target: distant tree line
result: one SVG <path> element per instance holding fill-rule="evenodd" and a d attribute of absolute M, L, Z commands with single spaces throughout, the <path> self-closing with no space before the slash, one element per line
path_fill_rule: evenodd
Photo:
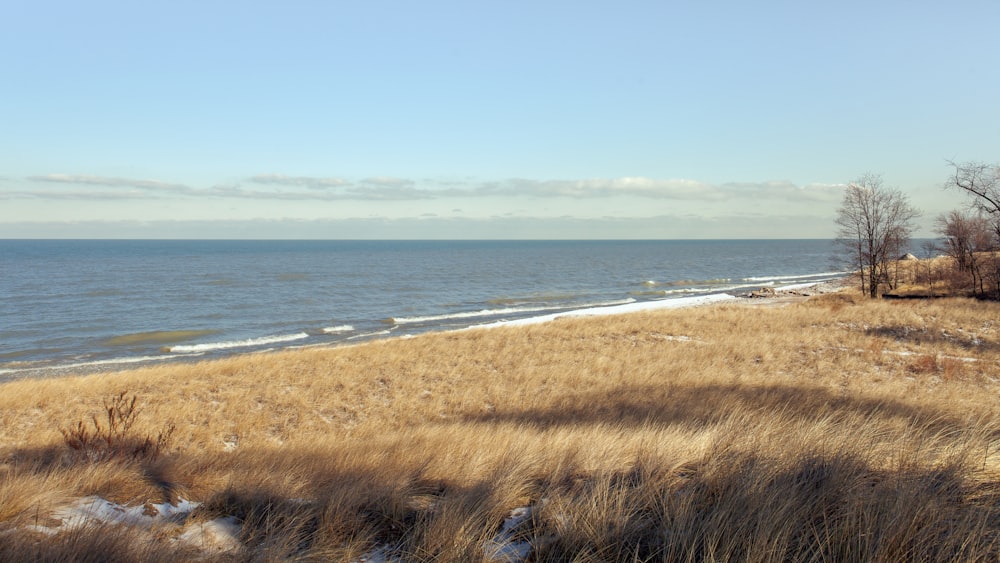
<path fill-rule="evenodd" d="M 867 173 L 847 185 L 837 216 L 838 241 L 847 262 L 858 271 L 861 291 L 872 298 L 899 287 L 899 260 L 908 249 L 914 221 L 921 214 L 901 191 L 885 186 L 879 174 Z M 982 298 L 1000 299 L 1000 166 L 978 162 L 948 163 L 955 171 L 944 186 L 964 192 L 970 203 L 966 210 L 952 210 L 937 217 L 934 230 L 942 237 L 941 246 L 933 245 L 930 250 L 943 253 L 951 258 L 951 274 L 947 280 L 950 289 Z"/>

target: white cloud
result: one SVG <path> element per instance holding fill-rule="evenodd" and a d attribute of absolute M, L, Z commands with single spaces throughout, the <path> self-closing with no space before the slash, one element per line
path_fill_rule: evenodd
<path fill-rule="evenodd" d="M 415 185 L 415 181 L 408 179 L 385 176 L 376 176 L 363 179 L 360 183 L 377 186 L 390 187 L 410 187 Z"/>
<path fill-rule="evenodd" d="M 238 184 L 233 185 L 217 185 L 206 191 L 205 195 L 223 198 L 267 200 L 358 201 L 404 201 L 426 199 L 434 199 L 433 193 L 427 190 L 419 190 L 411 188 L 390 186 L 382 187 L 350 187 L 338 190 L 320 191 L 311 188 L 307 191 L 295 190 L 276 191 L 247 189 Z"/>
<path fill-rule="evenodd" d="M 746 183 L 735 182 L 723 184 L 719 187 L 721 191 L 733 197 L 742 197 L 760 199 L 774 199 L 800 201 L 813 201 L 834 202 L 841 198 L 844 186 L 843 184 L 824 184 L 814 183 L 803 186 L 799 186 L 787 181 L 776 181 L 774 182 Z"/>
<path fill-rule="evenodd" d="M 93 185 L 111 187 L 118 187 L 138 189 L 152 192 L 159 191 L 164 191 L 178 193 L 189 193 L 193 189 L 185 185 L 151 180 L 99 176 L 91 175 L 47 174 L 38 176 L 29 176 L 27 180 L 34 182 L 81 185 Z"/>
<path fill-rule="evenodd" d="M 336 188 L 352 185 L 350 181 L 337 177 L 315 177 L 289 176 L 281 174 L 259 174 L 250 178 L 249 181 L 257 184 L 287 186 L 304 187 L 315 189 Z"/>
<path fill-rule="evenodd" d="M 86 175 L 48 174 L 25 178 L 33 185 L 66 185 L 111 188 L 102 190 L 28 189 L 24 186 L 4 185 L 0 191 L 0 199 L 65 199 L 94 200 L 160 198 L 171 196 L 250 200 L 390 202 L 395 201 L 449 200 L 453 206 L 457 199 L 502 198 L 569 199 L 583 201 L 646 199 L 669 201 L 702 202 L 707 205 L 742 199 L 758 202 L 835 202 L 840 198 L 843 186 L 838 184 L 811 184 L 800 186 L 787 181 L 710 183 L 689 179 L 660 179 L 636 176 L 630 177 L 557 180 L 538 180 L 517 178 L 494 181 L 418 180 L 387 176 L 371 176 L 355 182 L 339 177 L 312 177 L 277 174 L 259 174 L 246 179 L 254 188 L 237 183 L 216 185 L 199 190 L 183 184 L 152 180 Z"/>
<path fill-rule="evenodd" d="M 709 218 L 680 215 L 662 215 L 653 217 L 613 217 L 600 219 L 519 217 L 499 217 L 478 219 L 421 217 L 395 218 L 382 217 L 307 220 L 283 218 L 250 220 L 191 220 L 39 222 L 0 223 L 0 237 L 89 237 L 106 238 L 303 238 L 372 239 L 427 238 L 454 239 L 563 239 L 586 238 L 629 239 L 732 238 L 828 238 L 832 236 L 832 222 L 821 216 L 772 216 L 754 217 L 737 215 Z"/>
<path fill-rule="evenodd" d="M 691 179 L 659 179 L 644 177 L 622 177 L 618 178 L 599 178 L 579 180 L 555 180 L 541 181 L 526 179 L 513 179 L 468 185 L 462 188 L 453 187 L 438 193 L 456 196 L 470 197 L 487 196 L 526 196 L 542 198 L 598 199 L 620 197 L 632 197 L 663 200 L 720 201 L 738 198 L 769 199 L 808 201 L 833 201 L 840 197 L 842 184 L 810 184 L 802 187 L 786 181 L 764 182 L 735 182 L 716 185 Z"/>
<path fill-rule="evenodd" d="M 566 197 L 584 199 L 623 196 L 630 196 L 659 199 L 720 199 L 717 189 L 708 184 L 692 180 L 680 179 L 670 179 L 664 180 L 641 177 L 624 177 L 607 179 L 561 180 L 539 181 L 524 179 L 513 179 L 500 182 L 484 183 L 472 189 L 470 195 L 524 195 L 538 197 Z"/>
<path fill-rule="evenodd" d="M 149 200 L 152 194 L 136 190 L 123 191 L 75 190 L 2 190 L 0 194 L 0 200 L 28 199 L 45 200 Z"/>

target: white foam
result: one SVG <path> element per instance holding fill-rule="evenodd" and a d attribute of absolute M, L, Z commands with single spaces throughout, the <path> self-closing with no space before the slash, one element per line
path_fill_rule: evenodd
<path fill-rule="evenodd" d="M 489 328 L 505 326 L 519 326 L 544 323 L 560 318 L 571 317 L 603 316 L 655 310 L 681 308 L 738 299 L 736 297 L 726 294 L 713 294 L 709 295 L 658 300 L 652 301 L 636 302 L 614 306 L 586 308 L 521 319 L 501 321 L 479 325 L 469 328 Z"/>
<path fill-rule="evenodd" d="M 205 352 L 236 348 L 248 347 L 279 343 L 294 341 L 310 337 L 306 332 L 302 332 L 293 334 L 272 336 L 242 340 L 190 345 L 183 345 L 175 346 L 170 348 L 170 352 L 187 353 Z"/>
<path fill-rule="evenodd" d="M 391 334 L 393 328 L 358 335 L 350 337 L 346 340 L 353 340 L 371 337 L 378 336 L 382 336 Z"/>
<path fill-rule="evenodd" d="M 393 322 L 398 325 L 456 319 L 461 319 L 527 313 L 562 309 L 566 307 L 540 306 L 535 307 L 513 307 L 497 309 L 492 309 L 424 316 L 392 318 Z M 636 301 L 630 298 L 629 299 L 581 305 L 586 308 L 627 304 Z"/>
<path fill-rule="evenodd" d="M 778 287 L 777 289 L 781 291 L 788 291 L 804 289 L 812 287 L 817 285 L 822 282 L 810 282 L 806 283 L 794 284 Z"/>
<path fill-rule="evenodd" d="M 769 281 L 776 282 L 784 280 L 794 280 L 818 278 L 832 278 L 841 277 L 849 274 L 849 272 L 827 272 L 825 273 L 820 273 L 796 275 L 767 276 L 759 277 L 749 277 L 743 278 L 743 281 L 752 282 L 760 282 Z"/>
<path fill-rule="evenodd" d="M 167 354 L 169 355 L 126 357 L 122 357 L 67 364 L 63 364 L 44 366 L 36 366 L 21 368 L 0 369 L 0 375 L 17 373 L 71 369 L 92 367 L 108 365 L 131 364 L 163 361 L 185 357 L 201 355 L 202 354 Z"/>
<path fill-rule="evenodd" d="M 340 333 L 353 331 L 354 327 L 351 325 L 340 325 L 338 326 L 323 328 L 322 332 L 330 334 L 331 333 Z"/>
<path fill-rule="evenodd" d="M 663 295 L 692 294 L 716 293 L 733 291 L 750 288 L 756 288 L 762 285 L 774 285 L 773 281 L 762 284 L 746 284 L 732 285 L 720 287 L 702 288 L 684 288 L 669 290 L 664 290 L 661 292 Z"/>

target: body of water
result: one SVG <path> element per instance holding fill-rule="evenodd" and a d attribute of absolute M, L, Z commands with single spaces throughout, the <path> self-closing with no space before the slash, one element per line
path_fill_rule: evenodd
<path fill-rule="evenodd" d="M 831 268 L 834 244 L 826 240 L 658 241 L 304 241 L 0 240 L 0 379 L 78 371 L 84 372 L 164 361 L 185 361 L 281 347 L 335 344 L 435 330 L 446 330 L 577 309 L 726 292 L 743 292 L 766 285 L 778 286 L 823 281 L 842 276 Z"/>

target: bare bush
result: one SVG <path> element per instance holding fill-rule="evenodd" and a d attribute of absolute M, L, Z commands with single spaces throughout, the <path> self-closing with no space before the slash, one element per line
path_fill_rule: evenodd
<path fill-rule="evenodd" d="M 103 424 L 97 415 L 92 416 L 90 426 L 80 419 L 73 428 L 59 428 L 66 446 L 76 452 L 83 458 L 90 461 L 102 461 L 112 459 L 137 459 L 152 460 L 157 458 L 168 446 L 175 428 L 173 424 L 166 424 L 154 438 L 148 434 L 141 437 L 133 430 L 140 411 L 137 405 L 137 396 L 128 397 L 124 391 L 118 395 L 104 401 L 104 419 Z"/>

